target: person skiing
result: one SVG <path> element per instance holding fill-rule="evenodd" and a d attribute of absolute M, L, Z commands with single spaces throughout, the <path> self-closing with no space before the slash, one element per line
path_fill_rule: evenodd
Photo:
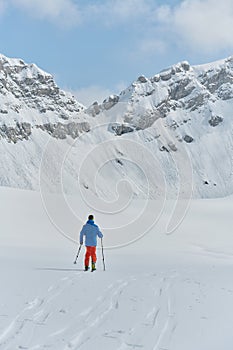
<path fill-rule="evenodd" d="M 96 270 L 96 266 L 95 265 L 97 260 L 96 253 L 97 239 L 97 235 L 99 238 L 103 238 L 103 234 L 101 232 L 99 228 L 94 222 L 94 218 L 93 214 L 88 216 L 88 220 L 86 223 L 83 227 L 80 233 L 80 245 L 82 245 L 84 236 L 85 236 L 85 241 L 86 251 L 84 264 L 85 266 L 85 271 L 89 271 L 89 261 L 91 256 L 92 262 L 92 268 L 91 272 Z"/>

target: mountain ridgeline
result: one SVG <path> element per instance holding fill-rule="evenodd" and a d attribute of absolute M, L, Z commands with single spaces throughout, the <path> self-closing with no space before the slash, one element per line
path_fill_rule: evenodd
<path fill-rule="evenodd" d="M 211 198 L 232 195 L 233 188 L 233 57 L 212 63 L 198 66 L 191 66 L 185 61 L 177 64 L 149 78 L 141 76 L 119 95 L 111 95 L 101 103 L 95 102 L 90 107 L 85 107 L 70 94 L 60 89 L 50 74 L 46 73 L 33 64 L 27 64 L 19 59 L 12 59 L 0 55 L 0 185 L 35 190 L 39 190 L 39 172 L 45 146 L 52 138 L 53 144 L 51 158 L 56 164 L 56 156 L 63 146 L 70 146 L 72 150 L 63 165 L 64 180 L 65 184 L 64 188 L 67 193 L 75 193 L 78 182 L 85 190 L 108 199 L 115 195 L 115 184 L 123 179 L 129 179 L 133 184 L 132 189 L 134 196 L 141 198 L 148 194 L 145 176 L 149 176 L 150 186 L 149 197 L 156 198 L 161 197 L 165 179 L 168 197 L 174 197 L 179 190 L 183 171 L 181 166 L 177 168 L 176 157 L 182 162 L 182 157 L 187 157 L 192 171 L 192 177 L 184 177 L 184 181 L 192 183 L 194 197 Z M 81 177 L 79 167 L 86 158 L 94 162 L 103 162 L 104 166 L 99 172 L 97 184 L 93 184 L 92 171 L 87 167 Z M 129 145 L 128 141 L 140 144 L 144 151 L 139 165 Z M 151 153 L 160 166 L 160 171 L 149 164 L 147 154 Z M 97 157 L 95 153 L 102 142 L 111 142 L 107 148 Z M 50 165 L 48 177 L 54 178 L 53 169 L 57 168 Z"/>

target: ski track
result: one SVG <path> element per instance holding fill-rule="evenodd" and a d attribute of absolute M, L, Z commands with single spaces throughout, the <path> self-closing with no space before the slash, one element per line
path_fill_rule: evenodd
<path fill-rule="evenodd" d="M 177 326 L 176 313 L 175 315 L 173 288 L 179 278 L 178 273 L 154 273 L 140 274 L 136 276 L 131 275 L 126 279 L 118 279 L 107 285 L 103 291 L 94 291 L 92 304 L 85 301 L 85 288 L 92 286 L 94 274 L 88 275 L 81 272 L 71 277 L 66 277 L 58 280 L 56 284 L 49 287 L 46 295 L 38 296 L 33 300 L 28 302 L 26 307 L 13 319 L 0 335 L 0 350 L 14 350 L 18 349 L 33 350 L 49 349 L 54 350 L 88 350 L 92 348 L 123 350 L 141 349 L 150 350 L 171 350 L 171 340 Z M 82 285 L 81 296 L 76 300 L 76 290 L 80 290 Z M 73 307 L 69 311 L 69 302 Z M 60 319 L 57 324 L 58 311 Z M 198 281 L 191 281 L 197 285 Z"/>
<path fill-rule="evenodd" d="M 48 292 L 46 296 L 40 297 L 36 297 L 34 300 L 26 302 L 27 305 L 14 319 L 3 331 L 0 335 L 0 349 L 3 350 L 28 349 L 33 350 L 38 348 L 38 346 L 34 347 L 30 347 L 19 345 L 18 344 L 16 348 L 16 343 L 19 343 L 21 338 L 25 341 L 25 337 L 29 341 L 33 339 L 34 330 L 36 326 L 45 326 L 47 321 L 51 314 L 51 313 L 46 311 L 47 306 L 53 302 L 58 296 L 72 284 L 74 279 L 81 273 L 77 273 L 72 279 L 68 279 L 67 277 L 63 278 L 59 281 L 57 285 L 52 285 L 48 288 Z M 61 285 L 67 283 L 63 286 Z"/>
<path fill-rule="evenodd" d="M 103 305 L 99 300 L 97 305 L 90 309 L 85 320 L 84 324 L 76 325 L 82 329 L 76 336 L 69 341 L 64 350 L 75 349 L 87 350 L 93 347 L 97 341 L 99 348 L 109 347 L 120 350 L 141 348 L 151 350 L 151 342 L 155 344 L 153 350 L 157 349 L 162 339 L 168 331 L 172 334 L 176 327 L 172 324 L 172 332 L 168 327 L 170 323 L 171 313 L 171 301 L 167 294 L 171 285 L 166 278 L 162 278 L 158 281 L 157 275 L 148 275 L 140 276 L 139 280 L 132 275 L 128 281 L 119 281 L 118 286 L 110 286 L 112 293 L 106 293 L 103 299 Z M 117 319 L 117 324 L 119 324 L 119 329 L 112 329 L 111 320 Z M 125 323 L 125 314 L 131 314 L 130 321 Z M 136 291 L 140 280 L 140 284 L 139 295 L 134 297 Z M 162 328 L 158 326 L 161 322 Z M 147 298 L 142 296 L 147 294 Z M 109 344 L 107 346 L 107 339 Z"/>
<path fill-rule="evenodd" d="M 201 255 L 207 257 L 211 257 L 217 259 L 233 259 L 233 254 L 228 252 L 220 251 L 212 249 L 207 248 L 203 246 L 198 245 L 194 245 L 195 247 L 199 249 L 199 251 L 197 252 L 192 252 L 192 254 Z"/>

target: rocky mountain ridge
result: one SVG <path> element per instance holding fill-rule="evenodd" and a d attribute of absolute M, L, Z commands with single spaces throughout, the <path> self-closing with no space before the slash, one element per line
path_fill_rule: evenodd
<path fill-rule="evenodd" d="M 214 127 L 223 121 L 223 116 L 216 115 L 211 106 L 218 101 L 226 101 L 233 98 L 233 56 L 223 60 L 200 66 L 191 66 L 185 61 L 177 64 L 157 74 L 151 78 L 146 78 L 145 76 L 141 76 L 126 89 L 118 95 L 112 95 L 101 104 L 95 103 L 88 109 L 90 114 L 94 116 L 113 108 L 119 103 L 129 103 L 134 107 L 131 112 L 127 111 L 122 119 L 122 125 L 114 129 L 119 136 L 119 134 L 136 130 L 144 129 L 151 126 L 159 118 L 166 118 L 172 111 L 181 110 L 192 112 L 197 110 L 201 111 L 208 106 L 209 110 L 209 124 Z M 144 106 L 147 111 L 147 115 L 137 115 L 136 111 L 139 106 Z"/>
<path fill-rule="evenodd" d="M 52 138 L 54 140 L 48 177 L 53 179 L 58 155 L 62 153 L 62 148 L 72 145 L 72 156 L 64 167 L 64 172 L 67 182 L 64 187 L 68 193 L 74 193 L 77 188 L 76 184 L 81 181 L 81 186 L 87 191 L 96 195 L 98 191 L 105 198 L 112 198 L 114 194 L 114 183 L 127 178 L 135 184 L 134 195 L 141 197 L 146 193 L 146 180 L 139 169 L 139 164 L 135 164 L 136 155 L 129 145 L 128 141 L 141 144 L 145 152 L 140 166 L 151 179 L 151 195 L 154 199 L 160 196 L 163 183 L 160 173 L 150 167 L 145 153 L 151 152 L 158 161 L 164 174 L 169 194 L 172 198 L 179 189 L 179 175 L 182 175 L 182 169 L 177 170 L 174 158 L 180 158 L 182 163 L 185 150 L 191 162 L 193 176 L 184 180 L 193 182 L 193 196 L 198 197 L 217 197 L 229 195 L 233 192 L 233 125 L 232 121 L 233 99 L 233 57 L 205 65 L 191 66 L 185 61 L 174 65 L 150 78 L 141 76 L 119 95 L 111 95 L 101 103 L 95 102 L 86 109 L 70 94 L 60 90 L 50 74 L 44 72 L 34 65 L 27 65 L 21 60 L 0 56 L 0 150 L 2 155 L 0 159 L 0 184 L 4 185 L 38 190 L 41 161 L 46 143 Z M 99 162 L 104 161 L 103 170 L 99 177 L 100 182 L 97 187 L 93 184 L 92 174 L 94 170 L 86 169 L 84 179 L 80 181 L 79 168 L 83 160 L 93 153 L 90 161 L 99 166 Z M 101 143 L 110 140 L 114 145 L 101 150 L 102 154 L 98 156 L 96 151 Z M 119 140 L 123 141 L 122 147 L 118 147 Z M 106 164 L 106 154 L 110 160 Z M 134 162 L 130 161 L 133 156 Z"/>
<path fill-rule="evenodd" d="M 34 64 L 26 64 L 22 59 L 10 59 L 0 54 L 0 136 L 10 142 L 16 142 L 22 140 L 28 140 L 32 132 L 33 128 L 39 128 L 53 136 L 64 138 L 66 134 L 75 137 L 81 132 L 89 130 L 89 124 L 80 117 L 84 110 L 84 106 L 76 101 L 76 99 L 69 93 L 65 92 L 58 87 L 51 75 L 43 71 Z"/>

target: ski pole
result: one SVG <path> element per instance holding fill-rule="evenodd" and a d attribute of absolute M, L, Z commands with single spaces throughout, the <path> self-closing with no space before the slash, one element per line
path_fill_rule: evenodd
<path fill-rule="evenodd" d="M 77 254 L 75 259 L 74 264 L 76 264 L 78 258 L 82 245 L 80 244 Z"/>
<path fill-rule="evenodd" d="M 103 240 L 101 237 L 102 254 L 103 264 L 103 268 L 105 272 L 105 266 L 104 253 L 103 244 Z"/>

